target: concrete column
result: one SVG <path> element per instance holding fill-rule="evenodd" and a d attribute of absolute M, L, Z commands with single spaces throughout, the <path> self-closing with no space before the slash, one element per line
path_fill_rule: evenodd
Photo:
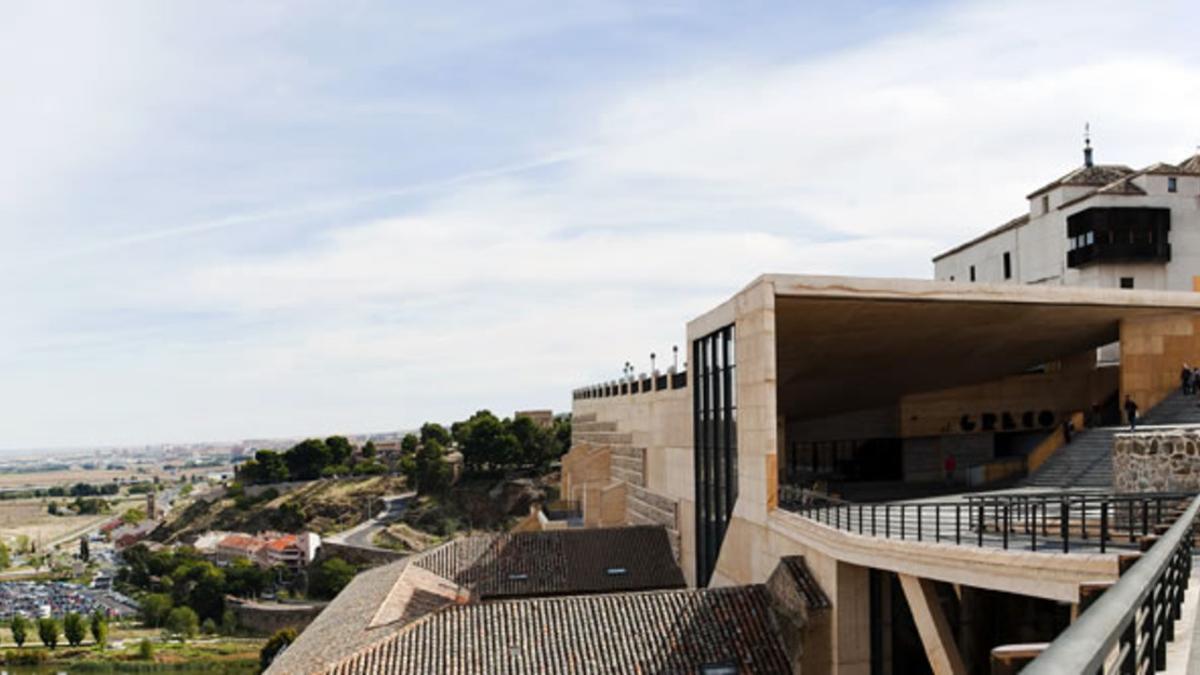
<path fill-rule="evenodd" d="M 935 675 L 965 675 L 967 671 L 955 642 L 952 630 L 937 596 L 936 589 L 932 581 L 900 573 L 899 579 L 910 608 L 932 669 Z"/>
<path fill-rule="evenodd" d="M 833 599 L 834 636 L 834 654 L 835 672 L 839 675 L 868 675 L 870 671 L 871 654 L 870 633 L 870 591 L 869 568 L 838 562 L 835 595 Z"/>

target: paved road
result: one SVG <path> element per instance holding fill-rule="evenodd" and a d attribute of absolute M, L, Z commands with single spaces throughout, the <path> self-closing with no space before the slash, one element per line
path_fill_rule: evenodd
<path fill-rule="evenodd" d="M 402 494 L 382 497 L 387 508 L 368 521 L 346 531 L 333 535 L 329 539 L 337 543 L 363 548 L 378 548 L 374 543 L 375 536 L 402 515 L 410 499 L 415 497 L 416 492 L 408 492 Z"/>

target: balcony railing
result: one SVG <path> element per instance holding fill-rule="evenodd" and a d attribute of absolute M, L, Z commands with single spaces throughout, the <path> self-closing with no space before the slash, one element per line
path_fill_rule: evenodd
<path fill-rule="evenodd" d="M 687 387 L 687 371 L 674 371 L 670 369 L 664 374 L 656 371 L 654 375 L 599 384 L 577 389 L 572 392 L 573 399 L 580 400 L 646 393 L 658 391 L 683 389 Z"/>
<path fill-rule="evenodd" d="M 1167 242 L 1139 242 L 1105 243 L 1097 242 L 1070 250 L 1067 254 L 1067 267 L 1074 268 L 1084 266 L 1092 263 L 1109 262 L 1169 262 L 1171 258 L 1171 245 Z"/>
<path fill-rule="evenodd" d="M 1123 495 L 1051 493 L 969 496 L 965 499 L 867 504 L 849 502 L 798 487 L 785 485 L 780 487 L 780 507 L 837 530 L 868 536 L 922 542 L 951 543 L 958 545 L 1051 552 L 1106 552 L 1111 549 L 1138 550 L 1149 539 L 1175 520 L 1192 494 L 1170 493 Z"/>
<path fill-rule="evenodd" d="M 1184 512 L 1146 554 L 1082 613 L 1078 619 L 1060 635 L 1021 672 L 1027 675 L 1045 675 L 1068 673 L 1092 674 L 1106 672 L 1106 668 L 1123 673 L 1152 673 L 1166 669 L 1167 643 L 1174 639 L 1175 623 L 1181 616 L 1181 608 L 1191 572 L 1196 517 L 1200 509 L 1200 496 L 1196 496 Z"/>

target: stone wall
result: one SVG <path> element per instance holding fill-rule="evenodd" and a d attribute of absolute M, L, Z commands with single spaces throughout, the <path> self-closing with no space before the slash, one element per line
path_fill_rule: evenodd
<path fill-rule="evenodd" d="M 403 553 L 386 549 L 374 547 L 368 548 L 324 540 L 317 554 L 315 564 L 333 557 L 340 558 L 352 564 L 362 567 L 374 567 L 390 563 L 405 557 Z"/>
<path fill-rule="evenodd" d="M 270 635 L 283 628 L 293 628 L 301 632 L 324 608 L 327 603 L 298 604 L 264 603 L 246 602 L 230 598 L 230 605 L 236 615 L 239 627 L 259 635 Z"/>
<path fill-rule="evenodd" d="M 1113 452 L 1114 485 L 1117 492 L 1124 493 L 1167 491 L 1187 491 L 1200 490 L 1200 429 L 1178 429 L 1162 431 L 1150 431 L 1116 434 Z"/>

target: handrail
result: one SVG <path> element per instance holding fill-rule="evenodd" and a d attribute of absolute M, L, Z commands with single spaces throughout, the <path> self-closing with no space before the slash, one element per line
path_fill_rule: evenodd
<path fill-rule="evenodd" d="M 793 485 L 779 487 L 779 507 L 826 526 L 861 535 L 973 546 L 1069 553 L 1081 549 L 1105 553 L 1112 549 L 1139 549 L 1156 534 L 1170 525 L 1195 493 L 1110 494 L 1078 493 L 971 495 L 953 500 L 905 501 L 863 504 L 851 502 Z"/>
<path fill-rule="evenodd" d="M 1090 606 L 1033 661 L 1021 672 L 1025 675 L 1056 675 L 1064 673 L 1096 673 L 1101 671 L 1114 649 L 1120 649 L 1117 667 L 1123 672 L 1141 672 L 1139 661 L 1149 663 L 1149 672 L 1162 669 L 1165 658 L 1165 643 L 1173 634 L 1173 623 L 1179 616 L 1179 608 L 1190 571 L 1195 519 L 1200 511 L 1200 495 L 1197 495 L 1183 514 L 1146 554 Z M 1144 610 L 1142 620 L 1139 626 L 1138 615 Z"/>

